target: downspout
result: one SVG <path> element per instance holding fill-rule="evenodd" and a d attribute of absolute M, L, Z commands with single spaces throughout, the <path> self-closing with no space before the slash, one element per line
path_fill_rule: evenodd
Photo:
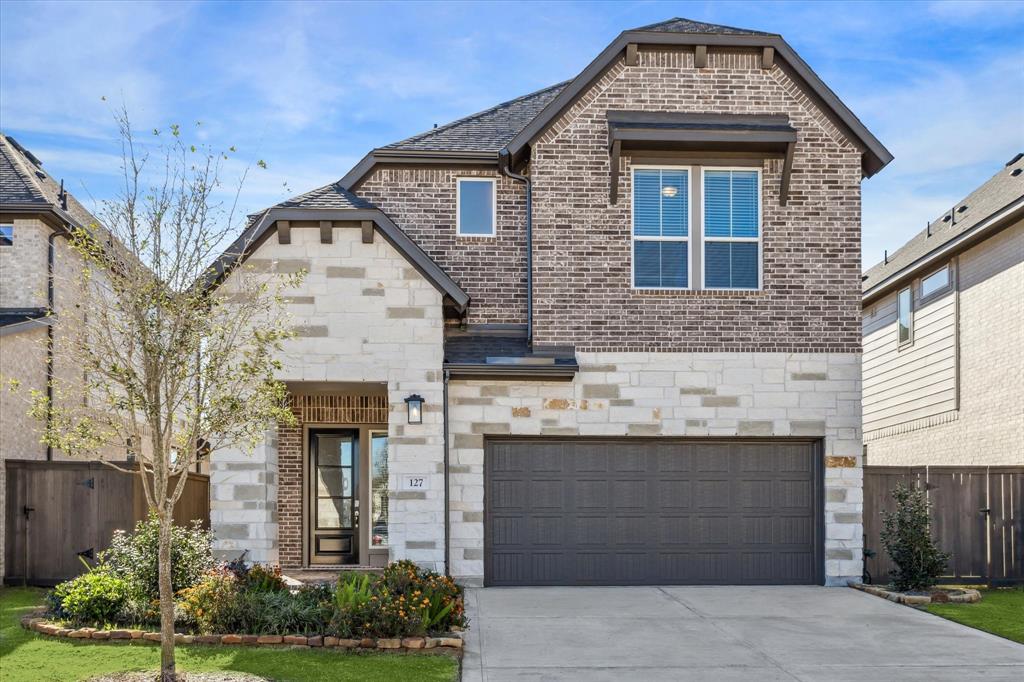
<path fill-rule="evenodd" d="M 46 427 L 48 432 L 52 429 L 53 415 L 53 388 L 54 372 L 53 368 L 54 354 L 54 342 L 53 319 L 48 319 L 47 324 L 46 367 L 46 394 L 47 402 Z M 55 299 L 54 278 L 55 252 L 55 238 L 64 234 L 55 230 L 48 236 L 47 279 L 47 316 L 51 318 L 54 314 Z M 53 461 L 53 446 L 48 443 L 46 449 L 46 461 Z"/>
<path fill-rule="evenodd" d="M 444 568 L 445 576 L 450 576 L 450 488 L 449 482 L 450 478 L 449 453 L 449 399 L 448 394 L 450 374 L 449 369 L 443 369 L 443 461 L 444 483 Z"/>
<path fill-rule="evenodd" d="M 510 155 L 507 149 L 503 149 L 499 154 L 499 168 L 501 173 L 514 180 L 525 184 L 526 190 L 526 247 L 527 265 L 526 269 L 527 283 L 527 344 L 532 348 L 533 338 L 533 284 L 532 249 L 532 182 L 529 177 L 512 171 Z"/>

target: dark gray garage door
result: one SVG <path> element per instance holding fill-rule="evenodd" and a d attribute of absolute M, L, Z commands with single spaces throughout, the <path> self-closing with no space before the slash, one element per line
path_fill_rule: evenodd
<path fill-rule="evenodd" d="M 822 584 L 822 475 L 816 442 L 754 441 L 528 439 L 487 441 L 485 463 L 485 585 L 767 584 Z"/>

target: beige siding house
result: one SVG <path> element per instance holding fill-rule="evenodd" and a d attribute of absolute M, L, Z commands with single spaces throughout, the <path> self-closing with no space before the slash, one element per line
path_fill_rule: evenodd
<path fill-rule="evenodd" d="M 900 249 L 865 273 L 863 285 L 863 411 L 865 462 L 871 465 L 1024 465 L 1024 158 L 1019 153 L 998 173 Z"/>

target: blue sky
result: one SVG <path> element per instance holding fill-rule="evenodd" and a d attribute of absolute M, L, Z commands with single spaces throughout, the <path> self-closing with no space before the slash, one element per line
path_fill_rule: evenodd
<path fill-rule="evenodd" d="M 140 130 L 177 122 L 203 121 L 200 134 L 217 147 L 237 146 L 242 160 L 266 159 L 269 168 L 249 174 L 241 206 L 250 212 L 339 178 L 368 150 L 576 75 L 621 30 L 677 16 L 780 33 L 897 157 L 882 173 L 864 183 L 864 262 L 871 265 L 997 171 L 1024 143 L 1024 2 L 717 2 L 506 3 L 189 3 L 40 3 L 0 2 L 0 126 L 37 154 L 48 170 L 88 204 L 114 194 L 119 160 L 109 103 L 124 101 Z"/>

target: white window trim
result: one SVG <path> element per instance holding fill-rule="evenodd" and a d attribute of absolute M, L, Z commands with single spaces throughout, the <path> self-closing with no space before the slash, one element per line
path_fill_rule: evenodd
<path fill-rule="evenodd" d="M 763 285 L 763 183 L 762 168 L 749 166 L 702 166 L 700 175 L 701 209 L 700 223 L 701 247 L 701 289 L 709 291 L 763 291 Z M 708 237 L 705 228 L 706 210 L 705 203 L 705 173 L 709 171 L 734 171 L 755 172 L 757 176 L 757 207 L 758 217 L 756 238 L 726 237 Z M 708 241 L 719 242 L 756 243 L 758 252 L 758 283 L 756 288 L 744 287 L 716 287 L 710 288 L 706 286 L 706 246 Z"/>
<path fill-rule="evenodd" d="M 897 290 L 896 303 L 896 333 L 898 350 L 913 345 L 915 332 L 914 315 L 915 310 L 914 299 L 914 286 L 907 286 Z M 900 297 L 904 291 L 909 292 L 908 338 L 905 341 L 900 339 Z"/>
<path fill-rule="evenodd" d="M 691 243 L 691 239 L 693 228 L 693 204 L 692 187 L 693 167 L 688 165 L 632 165 L 631 170 L 630 207 L 630 242 L 631 246 L 630 275 L 630 280 L 633 290 L 642 291 L 688 291 L 693 289 L 693 251 Z M 636 170 L 656 170 L 687 171 L 686 191 L 687 201 L 687 237 L 635 237 L 635 174 Z M 636 260 L 635 249 L 637 241 L 680 242 L 687 242 L 687 287 L 642 287 L 636 285 L 636 273 L 634 265 Z"/>
<path fill-rule="evenodd" d="M 497 214 L 496 179 L 483 177 L 456 177 L 456 230 L 457 236 L 477 238 L 492 238 L 496 237 L 497 225 Z M 468 182 L 489 183 L 491 187 L 492 219 L 491 231 L 488 233 L 466 233 L 462 231 L 461 210 L 461 193 L 460 189 L 463 182 Z"/>

